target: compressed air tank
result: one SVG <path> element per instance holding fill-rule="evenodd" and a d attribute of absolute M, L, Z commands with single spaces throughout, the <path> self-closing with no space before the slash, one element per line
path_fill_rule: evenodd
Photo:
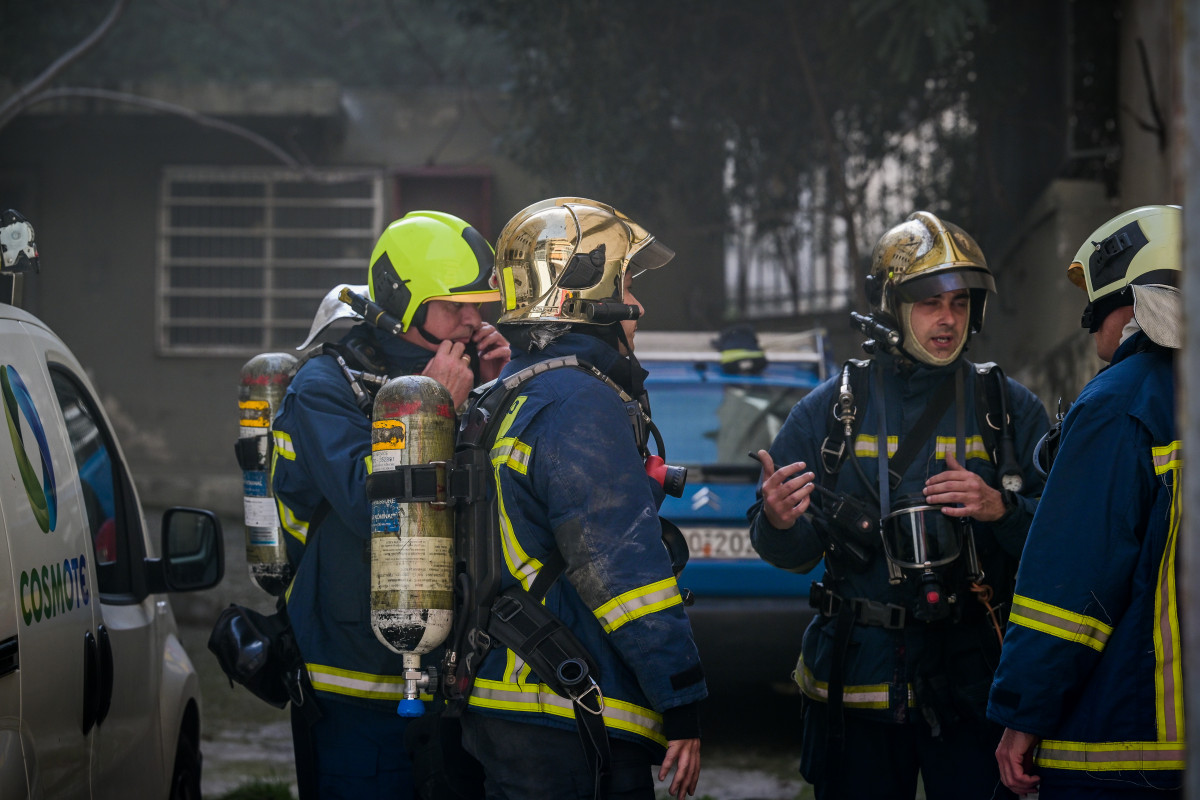
<path fill-rule="evenodd" d="M 287 353 L 263 353 L 252 358 L 241 369 L 238 393 L 239 415 L 239 438 L 236 450 L 243 473 L 243 492 L 246 556 L 251 579 L 262 589 L 274 597 L 285 591 L 293 576 L 293 570 L 287 559 L 286 548 L 270 481 L 271 423 L 280 405 L 299 359 Z"/>
<path fill-rule="evenodd" d="M 402 502 L 392 497 L 372 500 L 370 591 L 372 627 L 378 639 L 393 652 L 415 656 L 425 654 L 442 643 L 450 631 L 453 609 L 454 534 L 452 509 L 443 502 Z M 450 461 L 454 453 L 455 419 L 454 405 L 449 393 L 438 381 L 422 376 L 403 376 L 388 381 L 377 393 L 372 413 L 372 474 L 381 477 L 395 468 Z M 445 498 L 445 470 L 436 469 L 438 499 Z"/>

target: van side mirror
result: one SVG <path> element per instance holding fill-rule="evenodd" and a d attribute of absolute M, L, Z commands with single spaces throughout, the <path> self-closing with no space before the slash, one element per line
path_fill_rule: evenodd
<path fill-rule="evenodd" d="M 161 559 L 147 559 L 147 580 L 151 593 L 197 591 L 213 587 L 221 581 L 224 571 L 223 537 L 220 523 L 215 514 L 207 510 L 177 507 L 164 511 L 162 523 Z"/>

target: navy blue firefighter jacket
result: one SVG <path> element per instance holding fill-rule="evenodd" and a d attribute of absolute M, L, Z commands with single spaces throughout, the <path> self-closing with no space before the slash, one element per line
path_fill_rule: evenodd
<path fill-rule="evenodd" d="M 657 509 L 663 497 L 660 486 L 647 476 L 622 399 L 616 391 L 597 378 L 574 368 L 559 368 L 544 373 L 524 383 L 501 424 L 491 454 L 497 481 L 502 543 L 508 574 L 503 576 L 502 590 L 519 582 L 528 589 L 550 553 L 558 550 L 566 560 L 565 570 L 546 593 L 545 604 L 581 641 L 598 667 L 598 683 L 604 698 L 603 718 L 610 736 L 639 742 L 660 755 L 668 739 L 699 737 L 696 703 L 707 693 L 690 627 L 662 538 Z M 553 693 L 514 653 L 497 645 L 482 662 L 469 701 L 469 711 L 574 731 L 576 726 L 571 702 Z M 613 377 L 629 363 L 598 338 L 570 332 L 540 352 L 524 353 L 516 348 L 502 378 L 546 359 L 573 354 Z"/>
<path fill-rule="evenodd" d="M 1007 727 L 1043 737 L 1034 761 L 1045 782 L 1092 787 L 1122 785 L 1180 787 L 1186 752 L 1177 551 L 1180 521 L 1182 451 L 1175 419 L 1176 395 L 1171 351 L 1156 347 L 1140 331 L 1121 344 L 1109 365 L 1087 384 L 1065 418 L 1060 443 L 1022 560 L 1003 655 L 990 696 L 988 717 Z"/>
<path fill-rule="evenodd" d="M 752 509 L 751 538 L 763 559 L 783 569 L 806 572 L 827 556 L 826 586 L 845 600 L 861 599 L 906 609 L 903 626 L 852 625 L 844 663 L 842 701 L 847 713 L 867 715 L 880 721 L 906 722 L 916 708 L 927 707 L 943 725 L 959 720 L 983 721 L 987 694 L 998 657 L 998 633 L 986 609 L 957 570 L 958 582 L 945 588 L 957 594 L 956 613 L 944 620 L 923 623 L 913 617 L 918 590 L 912 580 L 890 585 L 883 548 L 876 542 L 865 570 L 858 571 L 826 554 L 823 540 L 807 513 L 788 530 L 774 529 L 761 511 L 761 502 Z M 965 460 L 960 463 L 998 489 L 995 465 L 987 451 L 976 412 L 974 366 L 964 358 L 937 368 L 879 353 L 868 368 L 867 391 L 854 397 L 862 422 L 852 446 L 866 482 L 847 460 L 834 479 L 826 473 L 820 453 L 829 430 L 841 380 L 839 373 L 806 396 L 793 409 L 769 450 L 777 468 L 802 460 L 820 485 L 874 504 L 878 485 L 878 394 L 881 368 L 888 451 L 892 456 L 925 409 L 938 385 L 957 370 L 963 371 Z M 972 522 L 976 545 L 992 595 L 990 601 L 1002 625 L 1011 594 L 1013 577 L 1042 483 L 1031 462 L 1036 444 L 1048 428 L 1048 418 L 1040 400 L 1018 382 L 1006 377 L 1016 456 L 1025 482 L 1014 509 L 997 522 Z M 926 479 L 946 469 L 946 456 L 957 450 L 957 415 L 953 401 L 889 495 L 894 510 L 907 500 L 920 502 Z M 794 678 L 806 696 L 819 702 L 828 702 L 834 662 L 836 617 L 818 614 L 805 632 Z"/>
<path fill-rule="evenodd" d="M 370 408 L 363 412 L 356 404 L 354 393 L 334 358 L 325 354 L 308 360 L 292 380 L 272 426 L 274 441 L 272 477 L 280 519 L 287 536 L 289 560 L 300 565 L 286 594 L 289 616 L 313 686 L 319 693 L 393 712 L 404 688 L 402 656 L 389 650 L 376 637 L 371 627 L 369 582 L 371 518 L 365 485 L 371 462 Z M 420 373 L 434 353 L 362 323 L 352 329 L 345 339 L 358 341 L 386 364 L 389 377 Z M 324 501 L 330 508 L 312 538 L 309 534 L 309 523 Z"/>

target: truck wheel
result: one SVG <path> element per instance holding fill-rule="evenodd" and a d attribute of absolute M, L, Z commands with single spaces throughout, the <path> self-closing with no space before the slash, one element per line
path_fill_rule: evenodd
<path fill-rule="evenodd" d="M 186 731 L 181 731 L 178 742 L 170 791 L 169 800 L 201 800 L 201 754 L 198 746 Z"/>

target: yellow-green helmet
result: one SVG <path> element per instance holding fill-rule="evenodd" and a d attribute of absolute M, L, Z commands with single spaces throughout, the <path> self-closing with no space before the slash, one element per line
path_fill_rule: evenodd
<path fill-rule="evenodd" d="M 674 251 L 658 242 L 653 235 L 611 206 L 585 198 L 561 197 L 538 202 L 517 213 L 503 228 L 497 241 L 496 269 L 502 303 L 501 323 L 571 322 L 575 323 L 608 324 L 636 316 L 636 307 L 624 305 L 624 277 L 627 269 L 644 270 L 664 266 L 674 255 Z"/>
<path fill-rule="evenodd" d="M 495 301 L 501 298 L 493 283 L 493 251 L 484 237 L 464 220 L 450 214 L 434 211 L 413 211 L 388 226 L 378 240 L 370 259 L 369 288 L 371 299 L 400 320 L 405 332 L 415 318 L 420 325 L 424 303 L 431 300 L 445 300 L 463 303 Z"/>
<path fill-rule="evenodd" d="M 1123 290 L 1131 286 L 1178 286 L 1182 268 L 1181 207 L 1172 205 L 1151 205 L 1131 209 L 1107 221 L 1092 233 L 1078 251 L 1068 269 L 1068 278 L 1087 293 L 1088 303 L 1081 324 L 1095 333 L 1106 315 L 1117 307 L 1133 304 L 1133 295 Z"/>

